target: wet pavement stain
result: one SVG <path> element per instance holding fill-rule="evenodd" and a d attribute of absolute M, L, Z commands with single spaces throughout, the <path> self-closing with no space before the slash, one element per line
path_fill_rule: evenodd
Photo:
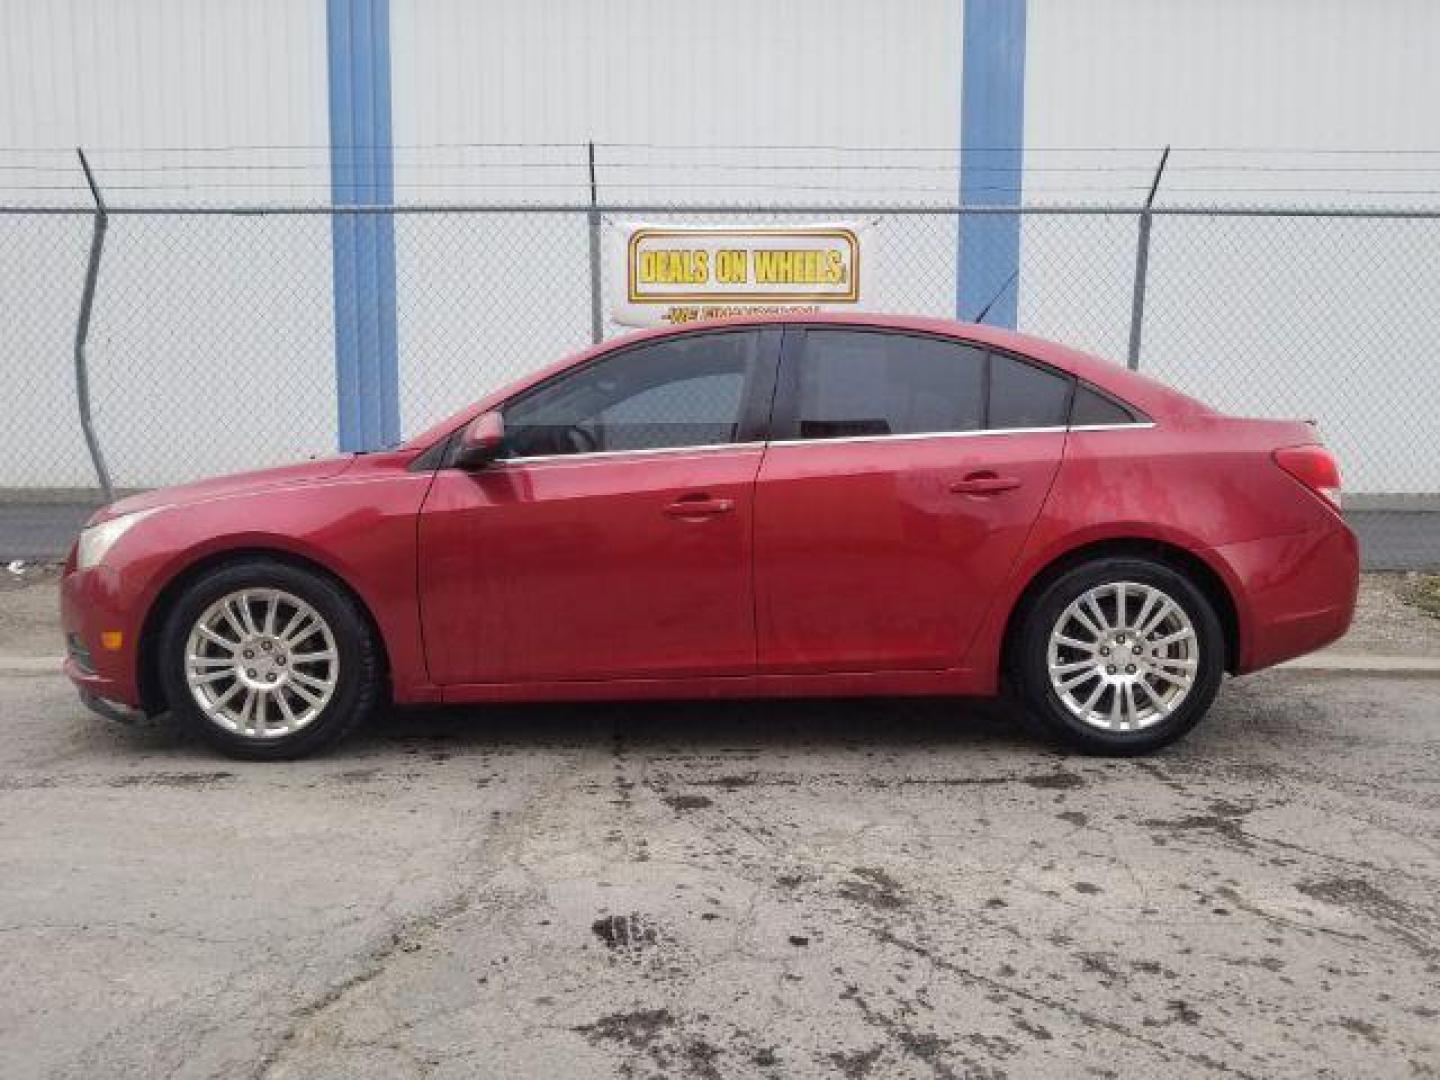
<path fill-rule="evenodd" d="M 663 1006 L 613 1013 L 571 1028 L 595 1046 L 607 1046 L 622 1053 L 616 1069 L 620 1077 L 692 1077 L 698 1080 L 719 1080 L 732 1075 L 755 1075 L 750 1069 L 737 1070 L 732 1065 L 738 1061 L 765 1069 L 780 1065 L 780 1051 L 774 1044 L 758 1042 L 751 1031 L 732 1024 L 717 1024 L 709 1014 L 678 1014 Z M 552 1075 L 584 1075 L 556 1072 Z"/>
<path fill-rule="evenodd" d="M 1246 818 L 1255 808 L 1254 803 L 1242 803 L 1218 799 L 1210 801 L 1204 813 L 1190 814 L 1171 819 L 1152 818 L 1144 819 L 1139 823 L 1148 828 L 1158 829 L 1173 834 L 1183 834 L 1189 832 L 1203 832 L 1213 834 L 1241 848 L 1250 849 L 1254 847 L 1253 840 L 1242 827 Z"/>
<path fill-rule="evenodd" d="M 643 1049 L 653 1044 L 663 1031 L 674 1026 L 676 1021 L 668 1009 L 658 1008 L 608 1014 L 588 1024 L 576 1026 L 574 1030 L 584 1035 L 591 1041 L 597 1043 L 605 1042 L 622 1043 L 636 1049 Z"/>
<path fill-rule="evenodd" d="M 1359 1036 L 1372 1045 L 1380 1045 L 1382 1040 L 1379 1029 L 1375 1024 L 1353 1017 L 1341 1017 L 1338 1022 L 1340 1027 Z"/>
<path fill-rule="evenodd" d="M 1109 985 L 1115 982 L 1123 981 L 1124 975 L 1113 966 L 1110 958 L 1104 954 L 1092 952 L 1082 952 L 1077 955 L 1083 971 L 1100 976 L 1102 984 Z"/>
<path fill-rule="evenodd" d="M 1189 1003 L 1182 999 L 1171 999 L 1166 1002 L 1166 1015 L 1160 1019 L 1145 1019 L 1140 1022 L 1146 1027 L 1160 1027 L 1177 1023 L 1187 1026 L 1194 1026 L 1199 1023 L 1200 1015 Z"/>
<path fill-rule="evenodd" d="M 1420 956 L 1432 960 L 1440 955 L 1440 946 L 1436 939 L 1434 920 L 1391 896 L 1372 883 L 1362 878 L 1348 877 L 1323 879 L 1296 884 L 1297 891 L 1308 897 L 1349 911 L 1366 922 L 1379 924 L 1397 938 L 1409 945 Z"/>
<path fill-rule="evenodd" d="M 907 903 L 901 885 L 885 871 L 877 868 L 859 867 L 850 871 L 857 880 L 843 882 L 839 890 L 841 895 L 853 901 L 881 910 L 893 910 L 903 907 Z"/>
<path fill-rule="evenodd" d="M 1356 878 L 1333 878 L 1298 884 L 1297 890 L 1307 896 L 1330 904 L 1362 911 L 1375 912 L 1387 911 L 1396 915 L 1401 907 L 1380 889 L 1364 879 Z"/>
<path fill-rule="evenodd" d="M 345 770 L 334 775 L 334 782 L 345 784 L 362 784 L 370 782 L 378 778 L 382 771 L 377 767 L 370 767 Z"/>
<path fill-rule="evenodd" d="M 840 995 L 841 999 L 853 1003 L 868 1024 L 886 1033 L 897 1047 L 910 1057 L 924 1064 L 941 1080 L 960 1080 L 961 1075 L 974 1080 L 1002 1080 L 1007 1075 L 1000 1069 L 968 1070 L 962 1074 L 950 1066 L 948 1060 L 954 1056 L 951 1047 L 951 1041 L 932 1032 L 918 1031 L 903 1020 L 885 1013 L 872 1006 L 856 985 L 850 984 Z"/>
<path fill-rule="evenodd" d="M 863 1080 L 870 1076 L 874 1067 L 884 1050 L 884 1045 L 877 1045 L 866 1050 L 845 1052 L 836 1051 L 829 1054 L 829 1059 L 848 1080 Z"/>
<path fill-rule="evenodd" d="M 776 776 L 762 776 L 756 772 L 747 774 L 729 774 L 710 779 L 695 780 L 695 786 L 717 787 L 729 791 L 735 791 L 756 786 L 787 787 L 799 786 L 800 781 L 794 777 Z"/>
<path fill-rule="evenodd" d="M 114 778 L 107 782 L 110 787 L 154 786 L 180 788 L 201 788 L 235 779 L 235 774 L 227 771 L 213 772 L 165 772 L 134 774 Z"/>
<path fill-rule="evenodd" d="M 667 795 L 664 800 L 670 807 L 678 812 L 682 812 L 709 807 L 713 805 L 713 800 L 705 796 L 695 795 Z"/>
<path fill-rule="evenodd" d="M 1037 1041 L 1051 1041 L 1054 1036 L 1047 1028 L 1040 1024 L 1031 1022 L 1022 1017 L 1017 1016 L 1012 1019 L 1015 1027 Z"/>
<path fill-rule="evenodd" d="M 1033 788 L 1044 790 L 1071 790 L 1085 786 L 1086 782 L 1083 776 L 1076 773 L 1062 770 L 1054 772 L 1021 778 L 1023 783 Z"/>
<path fill-rule="evenodd" d="M 639 914 L 627 915 L 607 915 L 595 920 L 591 927 L 592 933 L 612 951 L 638 959 L 638 954 L 657 945 L 659 935 L 654 925 Z"/>
<path fill-rule="evenodd" d="M 722 1074 L 715 1064 L 716 1059 L 721 1056 L 721 1050 L 703 1039 L 696 1039 L 689 1042 L 684 1049 L 684 1055 L 689 1065 L 691 1074 L 705 1080 L 721 1080 Z"/>

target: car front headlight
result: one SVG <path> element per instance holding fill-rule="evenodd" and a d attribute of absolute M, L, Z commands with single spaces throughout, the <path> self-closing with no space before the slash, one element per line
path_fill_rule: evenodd
<path fill-rule="evenodd" d="M 80 535 L 77 554 L 77 568 L 83 570 L 89 569 L 99 565 L 116 542 L 133 527 L 155 511 L 151 510 L 132 513 L 84 528 Z"/>

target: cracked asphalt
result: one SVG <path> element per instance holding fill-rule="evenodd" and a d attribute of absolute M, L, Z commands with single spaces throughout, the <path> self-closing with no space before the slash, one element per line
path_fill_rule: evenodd
<path fill-rule="evenodd" d="M 1045 1076 L 1404 1077 L 1440 1073 L 1440 680 L 1271 673 L 1228 684 L 1212 717 L 1187 741 L 1152 759 L 1115 761 L 1064 756 L 1020 733 L 1006 709 L 947 701 L 517 707 L 394 715 L 324 759 L 272 766 L 226 762 L 162 725 L 115 727 L 84 713 L 61 678 L 40 672 L 0 676 L 0 983 L 0 1076 L 17 1077 L 1024 1077 Z"/>

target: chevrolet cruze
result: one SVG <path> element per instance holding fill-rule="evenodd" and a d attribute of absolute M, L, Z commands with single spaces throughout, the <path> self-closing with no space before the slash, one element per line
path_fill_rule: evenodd
<path fill-rule="evenodd" d="M 394 450 L 332 458 L 146 493 L 97 512 L 70 553 L 61 585 L 68 674 L 89 704 L 107 714 L 169 711 L 224 754 L 259 759 L 293 758 L 334 742 L 386 704 L 586 699 L 991 694 L 1012 686 L 1028 714 L 1056 737 L 1084 750 L 1125 755 L 1159 748 L 1191 730 L 1213 701 L 1224 673 L 1244 674 L 1325 645 L 1347 629 L 1357 592 L 1357 541 L 1340 516 L 1338 467 L 1308 423 L 1228 417 L 1139 374 L 1051 343 L 994 328 L 915 318 L 850 316 L 744 320 L 641 333 L 603 344 L 496 392 Z"/>

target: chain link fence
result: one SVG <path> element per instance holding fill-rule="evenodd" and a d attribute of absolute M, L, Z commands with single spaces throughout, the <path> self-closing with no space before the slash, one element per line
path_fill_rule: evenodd
<path fill-rule="evenodd" d="M 1440 565 L 1440 519 L 1421 512 L 1440 511 L 1440 368 L 1434 357 L 1440 308 L 1440 211 L 1233 210 L 1155 209 L 1151 217 L 1147 266 L 1136 272 L 1143 210 L 1075 207 L 1028 208 L 1019 213 L 1020 267 L 1015 283 L 1019 328 L 1125 362 L 1135 341 L 1137 367 L 1228 412 L 1314 419 L 1341 458 L 1351 507 L 1373 516 L 1365 544 L 1371 565 Z M 226 208 L 116 209 L 108 214 L 85 353 L 94 432 L 117 489 L 143 488 L 335 451 L 337 408 L 331 210 Z M 393 216 L 401 426 L 408 435 L 497 385 L 590 342 L 596 299 L 606 337 L 624 330 L 609 320 L 621 232 L 592 221 L 776 226 L 859 220 L 866 225 L 867 304 L 877 310 L 955 316 L 960 228 L 965 214 L 998 211 L 906 206 L 577 206 L 366 208 Z M 78 417 L 76 327 L 97 216 L 81 208 L 0 208 L 0 353 L 7 399 L 0 495 L 96 487 L 96 473 Z M 1143 323 L 1137 326 L 1137 288 L 1143 300 Z"/>

